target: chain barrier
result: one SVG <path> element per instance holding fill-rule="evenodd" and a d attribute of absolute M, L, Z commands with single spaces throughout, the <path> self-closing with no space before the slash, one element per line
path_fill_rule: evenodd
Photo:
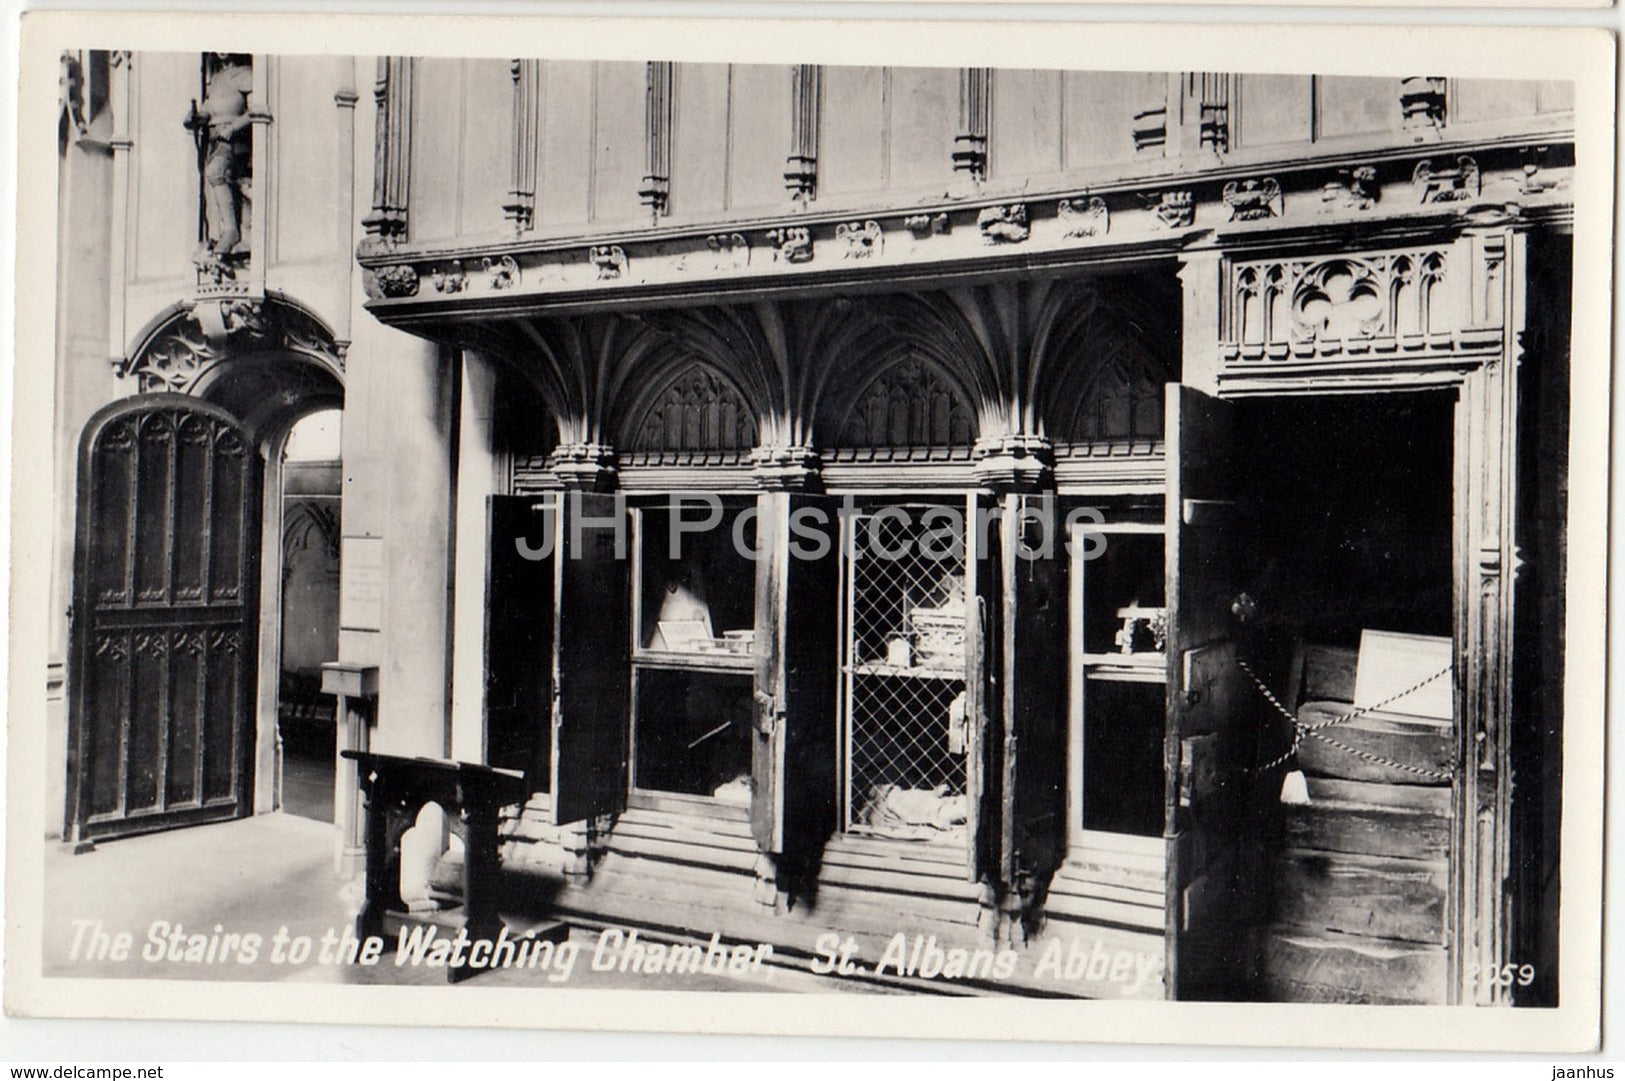
<path fill-rule="evenodd" d="M 1370 713 L 1381 711 L 1385 707 L 1451 674 L 1452 668 L 1448 666 L 1374 705 L 1353 708 L 1349 712 L 1314 722 L 1303 721 L 1284 705 L 1268 686 L 1258 677 L 1249 663 L 1238 658 L 1236 662 L 1261 696 L 1293 726 L 1293 739 L 1287 750 L 1268 762 L 1245 771 L 1254 774 L 1265 774 L 1279 768 L 1296 755 L 1304 737 L 1317 739 L 1336 749 L 1370 763 L 1419 776 L 1442 783 L 1452 780 L 1452 772 L 1428 769 L 1405 763 L 1356 748 L 1334 738 L 1323 730 L 1348 723 Z"/>

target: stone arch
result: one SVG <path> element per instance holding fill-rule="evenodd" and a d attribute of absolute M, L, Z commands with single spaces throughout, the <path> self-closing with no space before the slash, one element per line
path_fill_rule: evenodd
<path fill-rule="evenodd" d="M 757 443 L 757 420 L 746 396 L 737 385 L 713 365 L 693 359 L 664 381 L 654 384 L 631 401 L 617 440 L 623 459 L 634 463 L 653 462 L 736 461 L 748 455 Z"/>
<path fill-rule="evenodd" d="M 887 357 L 848 393 L 833 395 L 825 400 L 816 425 L 820 441 L 835 460 L 884 459 L 919 456 L 940 457 L 969 457 L 977 435 L 977 412 L 971 392 L 942 363 L 913 349 L 899 349 Z"/>

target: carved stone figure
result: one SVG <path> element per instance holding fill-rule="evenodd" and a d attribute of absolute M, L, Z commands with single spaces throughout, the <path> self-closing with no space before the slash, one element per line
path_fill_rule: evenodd
<path fill-rule="evenodd" d="M 248 202 L 245 184 L 251 172 L 250 116 L 248 99 L 252 89 L 251 58 L 241 54 L 215 53 L 201 107 L 195 103 L 184 124 L 204 142 L 203 183 L 205 219 L 207 235 L 196 261 L 201 268 L 221 277 L 231 277 L 231 257 L 240 246 Z"/>

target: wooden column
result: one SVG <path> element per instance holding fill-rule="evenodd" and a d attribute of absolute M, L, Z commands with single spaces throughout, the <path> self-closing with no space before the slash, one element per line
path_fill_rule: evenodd
<path fill-rule="evenodd" d="M 1489 977 L 1508 961 L 1510 918 L 1506 901 L 1510 869 L 1510 776 L 1511 658 L 1514 584 L 1520 559 L 1514 533 L 1517 468 L 1517 378 L 1524 318 L 1526 236 L 1509 223 L 1489 223 L 1467 229 L 1458 243 L 1457 265 L 1466 267 L 1465 296 L 1456 294 L 1469 320 L 1465 334 L 1498 335 L 1501 354 L 1464 378 L 1456 421 L 1457 710 L 1460 718 L 1461 771 L 1456 784 L 1457 846 L 1451 903 L 1455 935 L 1450 986 L 1457 1002 L 1503 1005 L 1511 990 Z"/>

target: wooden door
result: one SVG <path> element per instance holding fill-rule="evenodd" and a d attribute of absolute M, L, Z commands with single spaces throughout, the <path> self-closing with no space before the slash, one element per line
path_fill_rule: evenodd
<path fill-rule="evenodd" d="M 222 410 L 186 396 L 161 394 L 116 403 L 91 419 L 81 443 L 71 670 L 68 836 L 74 843 L 247 815 L 251 809 L 258 609 L 262 459 L 241 426 Z"/>
<path fill-rule="evenodd" d="M 490 498 L 490 549 L 487 593 L 485 711 L 486 737 L 485 765 L 524 771 L 532 791 L 548 791 L 551 779 L 551 727 L 553 660 L 554 512 L 550 499 L 496 495 Z"/>
<path fill-rule="evenodd" d="M 998 510 L 996 498 L 987 494 L 973 494 L 967 497 L 964 533 L 966 586 L 965 645 L 967 856 L 967 870 L 970 881 L 992 880 L 998 875 L 1002 852 L 998 789 L 988 782 L 998 777 L 1003 757 L 1002 741 L 992 738 L 1000 729 L 998 711 L 1002 702 L 997 657 L 991 653 L 1003 636 L 1003 611 L 997 588 L 1001 536 L 998 528 L 982 528 Z"/>
<path fill-rule="evenodd" d="M 755 645 L 756 652 L 752 822 L 754 838 L 762 851 L 811 857 L 836 825 L 838 786 L 833 749 L 836 741 L 839 559 L 837 501 L 826 496 L 773 491 L 758 496 Z"/>
<path fill-rule="evenodd" d="M 1000 713 L 1004 720 L 1004 759 L 1001 870 L 1004 882 L 1013 888 L 1026 875 L 1044 878 L 1063 860 L 1065 847 L 1067 733 L 1065 712 L 1066 632 L 1064 625 L 1067 601 L 1064 567 L 1064 539 L 1059 537 L 1053 496 L 1011 494 L 1004 498 L 1000 535 L 999 567 L 1003 633 L 997 645 L 1002 676 Z"/>
<path fill-rule="evenodd" d="M 1164 742 L 1168 944 L 1166 987 L 1174 999 L 1224 997 L 1238 993 L 1251 976 L 1243 929 L 1253 898 L 1243 879 L 1242 843 L 1248 817 L 1246 795 L 1250 782 L 1243 751 L 1256 725 L 1232 641 L 1232 604 L 1239 592 L 1234 558 L 1237 470 L 1233 406 L 1184 386 L 1170 385 L 1167 392 L 1166 598 L 1168 609 L 1167 729 Z"/>
<path fill-rule="evenodd" d="M 609 494 L 571 492 L 560 494 L 554 526 L 554 656 L 552 726 L 552 787 L 554 824 L 563 825 L 625 809 L 630 718 L 630 558 L 628 517 L 622 502 Z"/>

